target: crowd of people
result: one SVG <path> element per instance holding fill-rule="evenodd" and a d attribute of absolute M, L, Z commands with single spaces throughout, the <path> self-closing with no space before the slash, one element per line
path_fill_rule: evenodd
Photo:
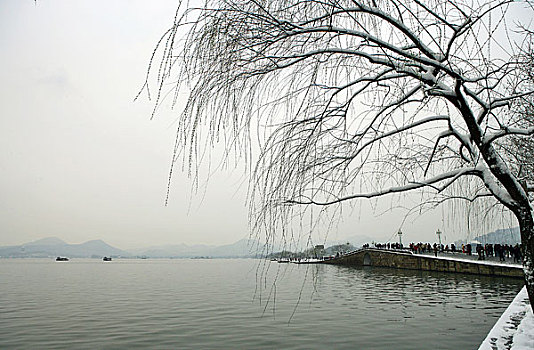
<path fill-rule="evenodd" d="M 433 253 L 437 257 L 438 252 L 442 252 L 455 254 L 458 253 L 460 254 L 473 255 L 475 252 L 478 256 L 478 260 L 484 260 L 488 257 L 498 257 L 500 262 L 513 258 L 513 262 L 520 263 L 522 258 L 520 246 L 519 244 L 514 245 L 504 244 L 476 244 L 473 250 L 473 245 L 469 244 L 461 244 L 458 248 L 455 244 L 445 245 L 436 243 L 432 244 L 419 242 L 420 243 L 410 243 L 408 247 L 404 247 L 401 243 L 391 243 L 375 243 L 374 247 L 380 249 L 408 250 L 415 254 Z M 369 244 L 365 244 L 364 248 L 369 247 Z"/>
<path fill-rule="evenodd" d="M 507 258 L 513 258 L 515 263 L 516 262 L 520 263 L 522 258 L 521 254 L 521 250 L 519 244 L 514 245 L 516 246 L 505 244 L 487 244 L 483 245 L 479 244 L 476 248 L 476 251 L 479 257 L 479 260 L 484 260 L 486 256 L 494 256 L 499 257 L 499 261 L 506 261 Z"/>

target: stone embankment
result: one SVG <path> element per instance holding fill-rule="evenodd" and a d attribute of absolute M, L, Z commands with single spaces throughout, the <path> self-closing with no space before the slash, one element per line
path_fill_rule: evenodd
<path fill-rule="evenodd" d="M 520 265 L 506 264 L 493 262 L 462 259 L 446 256 L 432 256 L 420 254 L 413 254 L 412 252 L 401 250 L 391 250 L 371 248 L 364 248 L 339 257 L 324 261 L 324 263 L 330 264 L 354 266 L 372 266 L 415 270 L 472 274 L 479 275 L 511 277 L 518 278 L 523 278 L 523 270 Z"/>

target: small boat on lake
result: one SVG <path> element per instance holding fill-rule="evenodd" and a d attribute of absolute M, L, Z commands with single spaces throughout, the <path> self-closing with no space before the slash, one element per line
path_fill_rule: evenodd
<path fill-rule="evenodd" d="M 59 257 L 59 255 L 56 259 L 56 261 L 68 261 L 70 260 L 66 257 Z"/>
<path fill-rule="evenodd" d="M 112 261 L 112 258 L 110 257 L 103 257 L 103 261 Z"/>

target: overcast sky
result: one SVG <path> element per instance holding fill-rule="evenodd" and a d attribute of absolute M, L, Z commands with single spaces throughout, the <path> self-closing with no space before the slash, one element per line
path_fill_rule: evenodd
<path fill-rule="evenodd" d="M 246 200 L 246 190 L 239 172 L 224 171 L 214 174 L 205 193 L 191 196 L 191 183 L 183 173 L 174 176 L 169 206 L 164 206 L 168 174 L 175 132 L 175 111 L 162 108 L 154 120 L 150 121 L 151 103 L 145 99 L 132 102 L 143 82 L 148 61 L 156 42 L 172 21 L 177 1 L 44 0 L 36 2 L 29 0 L 2 0 L 0 4 L 0 99 L 0 245 L 18 244 L 54 235 L 72 244 L 98 238 L 123 249 L 160 244 L 228 244 L 248 236 Z M 338 239 L 359 234 L 374 235 L 378 238 L 389 237 L 398 230 L 403 216 L 397 212 L 376 217 L 365 203 L 350 212 L 331 238 Z M 449 232 L 442 227 L 443 213 L 439 211 L 404 224 L 405 240 L 434 240 L 436 229 L 441 228 L 451 241 L 465 236 L 465 232 Z"/>
<path fill-rule="evenodd" d="M 104 1 L 9 1 L 0 1 L 0 80 L 1 111 L 0 122 L 0 245 L 17 244 L 48 236 L 56 236 L 72 243 L 98 238 L 121 247 L 166 243 L 232 243 L 248 234 L 244 192 L 238 188 L 236 179 L 224 174 L 216 175 L 212 185 L 218 189 L 206 193 L 205 197 L 195 196 L 190 206 L 190 182 L 179 174 L 175 177 L 170 205 L 164 206 L 168 174 L 175 131 L 174 112 L 163 109 L 155 120 L 150 121 L 151 104 L 145 99 L 134 103 L 133 99 L 142 84 L 149 57 L 159 37 L 172 22 L 176 1 Z"/>

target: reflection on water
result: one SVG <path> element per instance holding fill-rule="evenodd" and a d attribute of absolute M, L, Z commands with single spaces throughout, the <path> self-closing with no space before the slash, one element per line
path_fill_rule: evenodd
<path fill-rule="evenodd" d="M 353 268 L 325 265 L 301 265 L 266 263 L 258 268 L 258 260 L 119 260 L 104 264 L 99 260 L 73 260 L 67 263 L 57 263 L 52 260 L 0 260 L 0 349 L 48 348 L 61 349 L 110 348 L 114 349 L 193 348 L 299 349 L 328 347 L 338 349 L 414 349 L 419 348 L 454 349 L 475 349 L 521 287 L 521 280 L 377 268 Z"/>

